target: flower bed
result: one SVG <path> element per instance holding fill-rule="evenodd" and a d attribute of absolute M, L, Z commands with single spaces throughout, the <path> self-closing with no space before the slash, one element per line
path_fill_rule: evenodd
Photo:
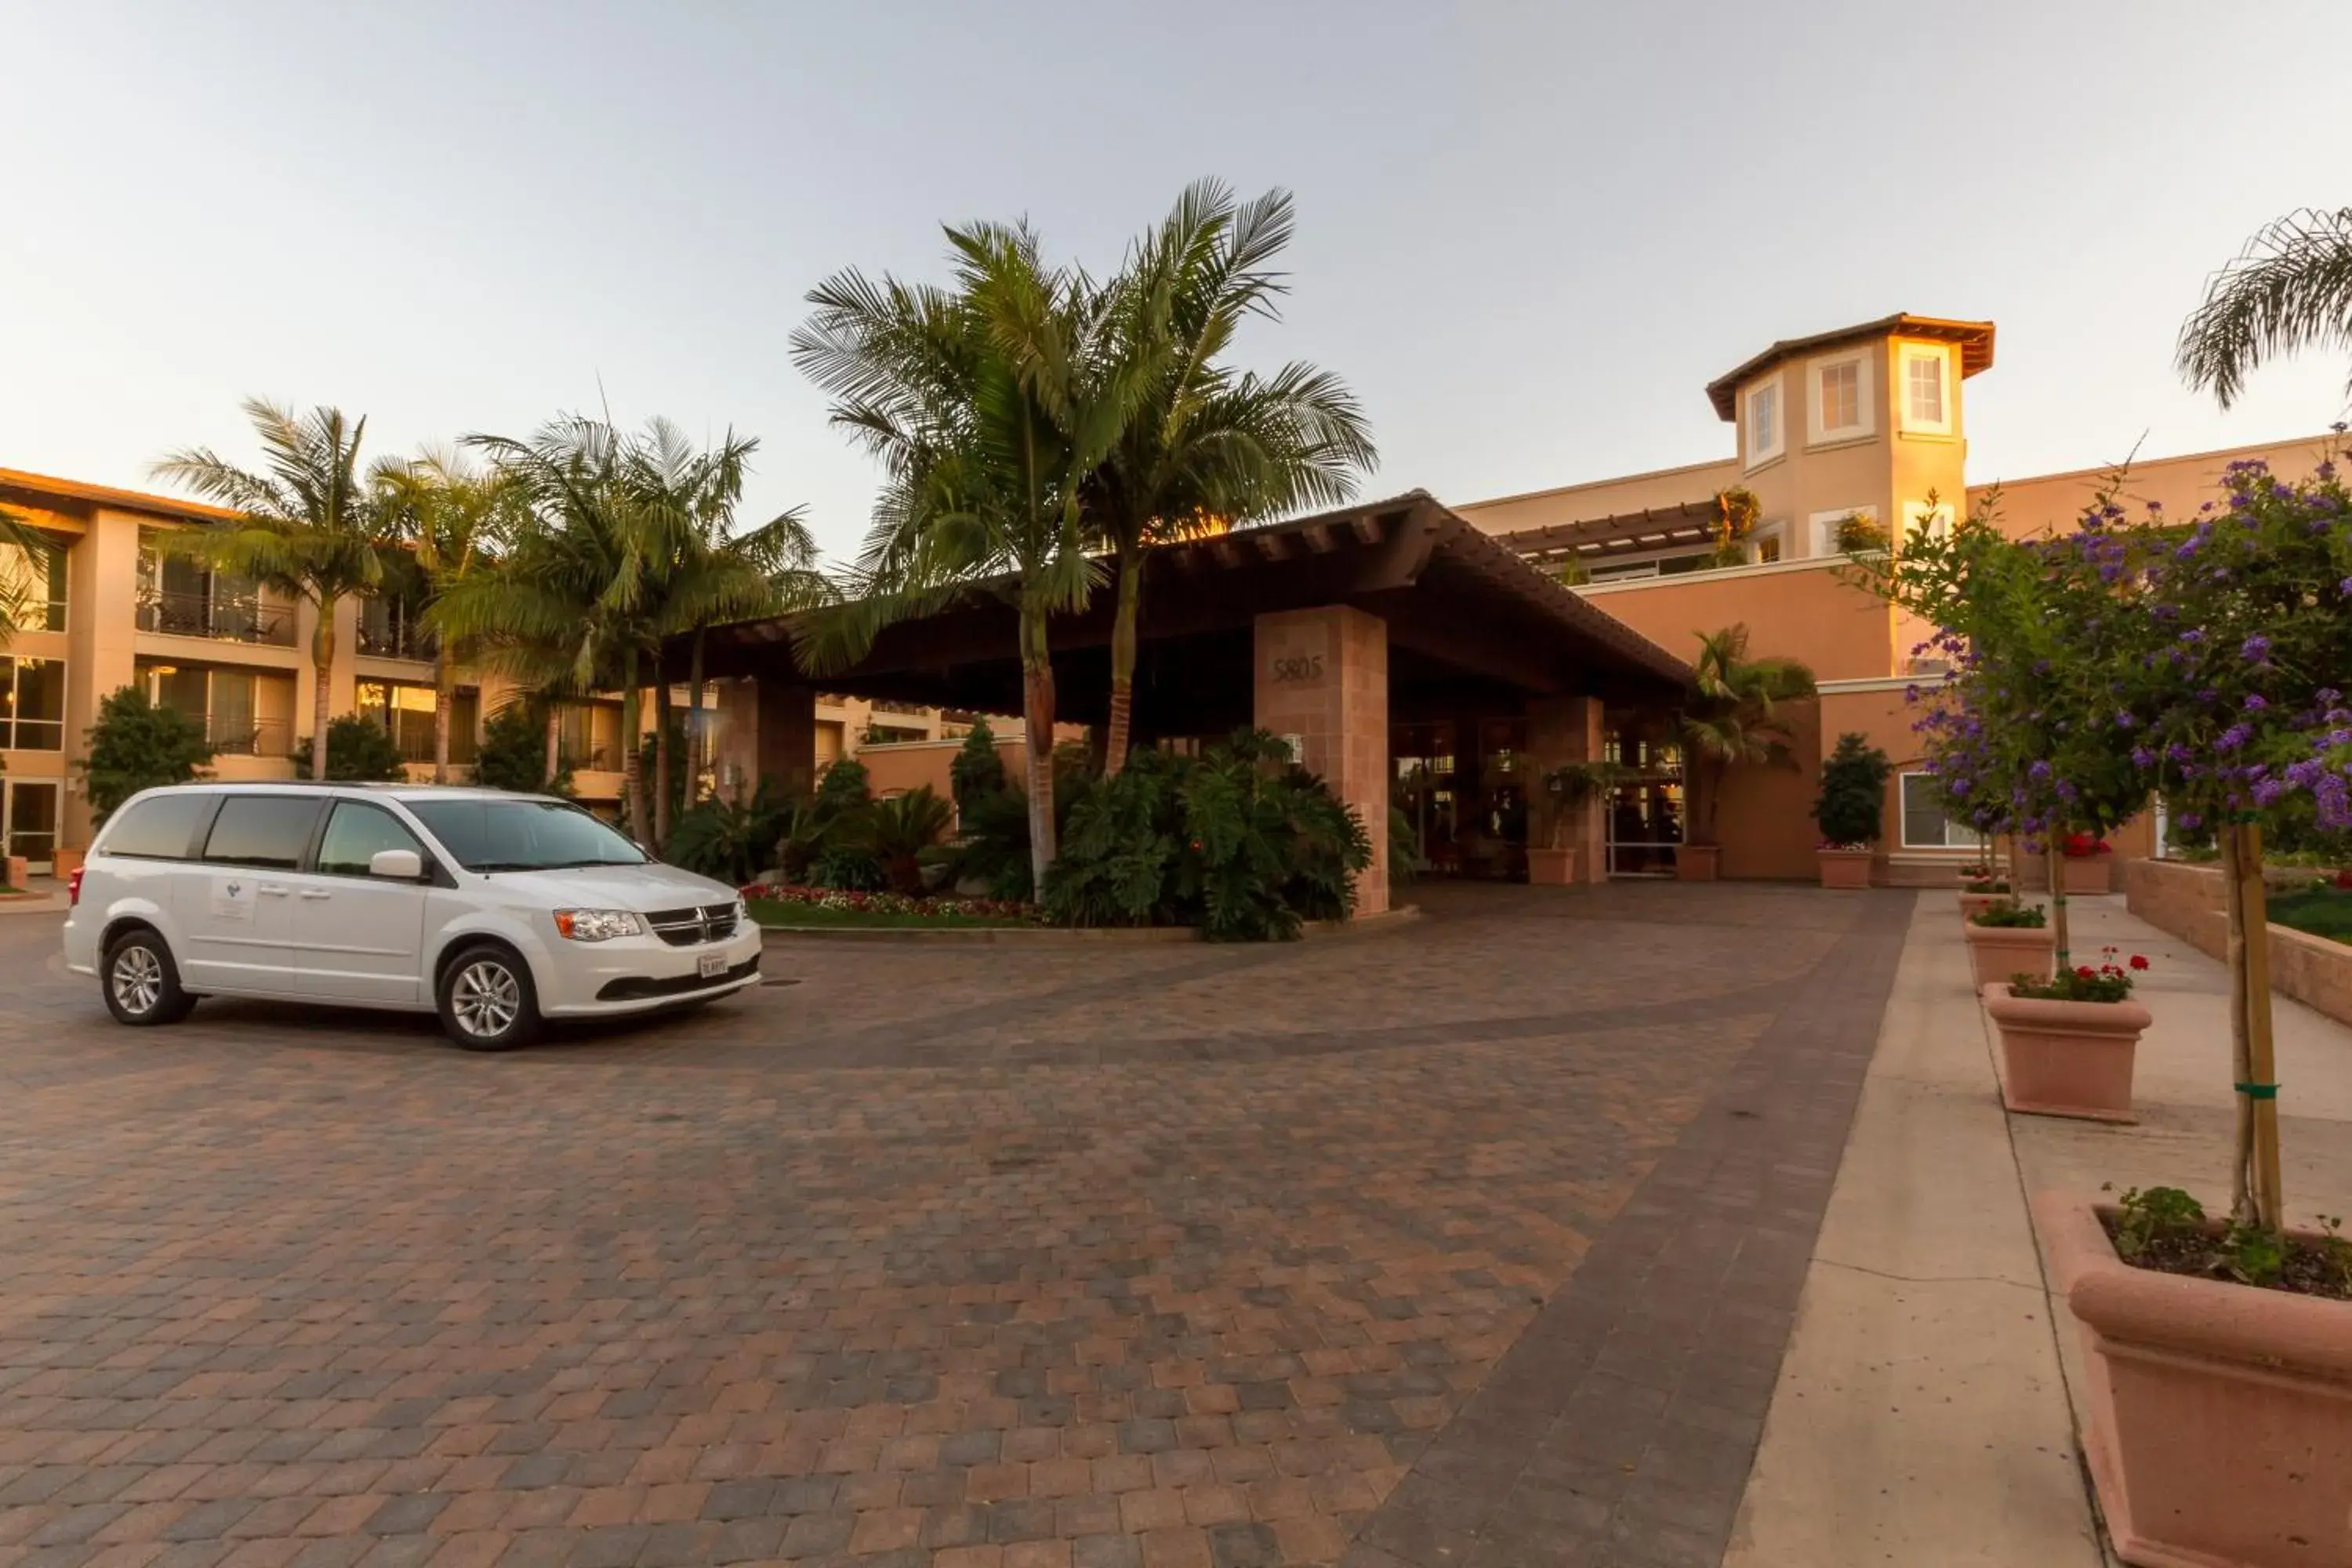
<path fill-rule="evenodd" d="M 740 890 L 761 926 L 812 926 L 896 928 L 1007 926 L 1044 925 L 1044 917 L 1035 906 L 1013 900 L 938 895 L 913 896 L 884 891 L 859 891 L 756 882 Z"/>

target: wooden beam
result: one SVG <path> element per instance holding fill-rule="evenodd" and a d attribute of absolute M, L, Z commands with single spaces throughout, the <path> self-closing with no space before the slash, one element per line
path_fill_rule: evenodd
<path fill-rule="evenodd" d="M 1311 552 L 1317 554 L 1328 554 L 1335 546 L 1329 525 L 1320 522 L 1317 522 L 1301 531 Z"/>
<path fill-rule="evenodd" d="M 1286 543 L 1287 535 L 1267 531 L 1255 531 L 1247 536 L 1254 541 L 1260 555 L 1269 562 L 1276 562 L 1286 559 L 1289 553 Z"/>
<path fill-rule="evenodd" d="M 1241 554 L 1229 537 L 1221 536 L 1209 541 L 1209 550 L 1219 565 L 1229 570 L 1238 567 L 1241 563 Z"/>
<path fill-rule="evenodd" d="M 1349 524 L 1359 541 L 1364 544 L 1378 543 L 1382 534 L 1382 520 L 1375 515 L 1360 514 L 1349 520 Z"/>

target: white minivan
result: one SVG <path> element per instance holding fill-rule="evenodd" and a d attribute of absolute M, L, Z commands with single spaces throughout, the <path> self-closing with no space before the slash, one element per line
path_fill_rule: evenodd
<path fill-rule="evenodd" d="M 545 1019 L 624 1015 L 709 1001 L 758 983 L 761 936 L 734 889 L 652 859 L 623 835 L 567 800 L 486 789 L 402 784 L 202 783 L 147 790 L 110 815 L 72 882 L 63 946 L 68 969 L 99 976 L 107 1006 L 131 1026 L 177 1022 L 205 995 L 240 996 L 437 1013 L 446 1033 L 461 1047 L 493 1051 L 526 1043 Z"/>

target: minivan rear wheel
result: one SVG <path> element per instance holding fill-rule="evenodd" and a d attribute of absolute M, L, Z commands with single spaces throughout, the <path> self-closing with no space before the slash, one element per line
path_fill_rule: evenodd
<path fill-rule="evenodd" d="M 509 949 L 491 943 L 479 943 L 463 950 L 445 966 L 438 992 L 438 1013 L 446 1035 L 462 1048 L 483 1051 L 507 1050 L 525 1045 L 537 1037 L 541 1024 L 528 965 Z"/>
<path fill-rule="evenodd" d="M 108 950 L 102 970 L 102 992 L 109 1010 L 121 1024 L 141 1026 L 173 1024 L 185 1019 L 197 1001 L 184 991 L 167 943 L 152 930 L 134 930 L 119 938 Z"/>

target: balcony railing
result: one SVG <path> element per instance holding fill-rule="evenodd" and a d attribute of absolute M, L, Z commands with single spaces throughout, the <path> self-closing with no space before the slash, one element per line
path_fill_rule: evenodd
<path fill-rule="evenodd" d="M 281 720 L 253 721 L 241 727 L 232 728 L 216 720 L 207 724 L 207 742 L 217 754 L 276 758 L 290 756 L 290 722 Z"/>
<path fill-rule="evenodd" d="M 255 596 L 217 596 L 200 594 L 145 590 L 141 593 L 136 613 L 136 626 L 142 631 L 286 647 L 295 645 L 295 617 L 291 607 L 268 604 Z"/>
<path fill-rule="evenodd" d="M 358 651 L 364 656 L 430 662 L 437 657 L 437 641 L 428 630 L 407 623 L 369 625 L 363 618 L 357 632 Z"/>

